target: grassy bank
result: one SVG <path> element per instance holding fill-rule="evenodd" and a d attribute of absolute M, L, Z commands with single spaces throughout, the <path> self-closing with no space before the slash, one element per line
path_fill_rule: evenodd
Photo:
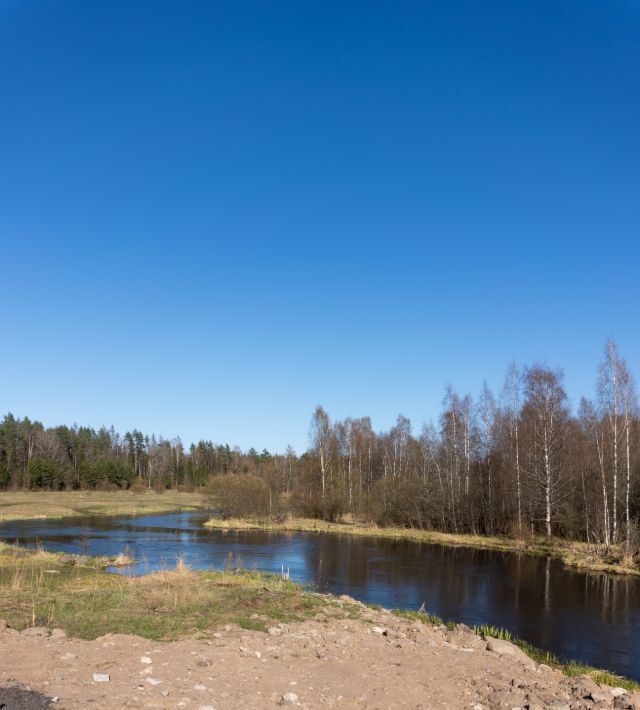
<path fill-rule="evenodd" d="M 210 509 L 209 499 L 202 494 L 173 491 L 158 493 L 151 491 L 136 493 L 128 491 L 117 491 L 111 492 L 89 491 L 51 492 L 8 491 L 0 493 L 0 522 L 19 519 L 58 518 L 80 515 L 127 515 L 163 513 L 179 510 Z"/>
<path fill-rule="evenodd" d="M 72 563 L 64 562 L 67 556 L 48 552 L 27 550 L 0 543 L 0 619 L 5 619 L 12 628 L 20 629 L 35 626 L 64 629 L 71 636 L 90 639 L 109 633 L 134 634 L 151 640 L 168 641 L 195 635 L 203 638 L 229 623 L 248 629 L 264 630 L 275 623 L 303 621 L 314 616 L 323 608 L 333 618 L 358 618 L 363 607 L 304 591 L 298 584 L 278 576 L 232 569 L 221 572 L 194 571 L 179 563 L 175 570 L 158 572 L 141 577 L 129 578 L 104 572 L 105 558 L 83 558 Z M 611 673 L 573 662 L 563 663 L 554 656 L 511 637 L 507 631 L 484 626 L 473 630 L 479 635 L 499 637 L 513 642 L 537 662 L 544 663 L 569 675 L 586 674 L 599 683 L 640 691 L 639 684 Z M 439 626 L 445 623 L 437 616 L 398 609 L 395 614 L 401 618 Z M 448 621 L 447 626 L 453 630 L 455 624 Z"/>
<path fill-rule="evenodd" d="M 640 568 L 630 560 L 625 560 L 623 548 L 614 546 L 607 551 L 588 544 L 556 538 L 549 539 L 542 537 L 533 538 L 529 540 L 518 540 L 506 537 L 446 533 L 404 528 L 386 528 L 350 522 L 331 523 L 323 520 L 300 518 L 288 518 L 283 521 L 264 519 L 234 519 L 224 520 L 212 517 L 205 525 L 211 529 L 230 530 L 258 530 L 318 532 L 357 536 L 369 536 L 393 539 L 403 539 L 434 544 L 523 553 L 548 556 L 560 559 L 566 565 L 592 571 L 601 571 L 610 573 L 640 575 Z"/>
<path fill-rule="evenodd" d="M 193 571 L 180 564 L 173 570 L 130 578 L 103 572 L 104 559 L 94 558 L 78 563 L 64 563 L 65 556 L 41 551 L 29 551 L 0 543 L 0 616 L 16 629 L 32 626 L 59 627 L 76 637 L 90 639 L 110 632 L 133 634 L 156 640 L 170 640 L 194 634 L 210 632 L 228 623 L 234 623 L 244 628 L 263 629 L 272 623 L 302 620 L 316 613 L 323 601 L 320 596 L 305 593 L 296 583 L 276 576 L 231 569 L 223 572 Z"/>

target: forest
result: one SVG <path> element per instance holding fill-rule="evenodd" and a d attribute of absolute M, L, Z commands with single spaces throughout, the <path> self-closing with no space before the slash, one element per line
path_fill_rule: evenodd
<path fill-rule="evenodd" d="M 475 534 L 504 534 L 520 537 L 543 534 L 608 544 L 638 545 L 640 434 L 638 403 L 632 375 L 615 342 L 609 340 L 595 375 L 595 398 L 581 400 L 571 408 L 563 383 L 563 372 L 544 365 L 510 366 L 498 394 L 484 384 L 477 399 L 446 387 L 439 419 L 414 432 L 410 420 L 400 415 L 389 431 L 375 432 L 369 416 L 333 421 L 320 405 L 312 415 L 308 450 L 300 455 L 289 447 L 284 453 L 240 449 L 203 440 L 185 447 L 180 438 L 165 439 L 134 430 L 121 435 L 113 429 L 72 426 L 44 427 L 41 423 L 6 415 L 0 425 L 0 489 L 86 489 L 201 489 L 214 495 L 225 516 L 296 514 L 330 520 L 352 519 L 397 526 Z"/>

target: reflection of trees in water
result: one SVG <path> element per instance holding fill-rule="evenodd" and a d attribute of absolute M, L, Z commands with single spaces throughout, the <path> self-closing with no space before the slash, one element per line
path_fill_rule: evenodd
<path fill-rule="evenodd" d="M 324 536 L 316 536 L 314 543 L 304 547 L 307 570 L 321 589 L 340 589 L 389 606 L 405 606 L 418 609 L 424 600 L 428 610 L 446 618 L 465 620 L 469 623 L 487 622 L 504 626 L 552 642 L 560 629 L 564 633 L 579 619 L 588 627 L 593 624 L 630 622 L 633 610 L 640 607 L 640 579 L 586 573 L 565 567 L 557 560 L 520 554 L 430 545 L 419 545 L 405 541 L 373 540 Z"/>

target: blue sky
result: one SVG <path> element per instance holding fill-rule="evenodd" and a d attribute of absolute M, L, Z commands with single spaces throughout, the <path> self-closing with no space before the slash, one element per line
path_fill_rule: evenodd
<path fill-rule="evenodd" d="M 0 410 L 56 423 L 103 424 L 195 440 L 202 437 L 242 446 L 305 449 L 311 410 L 321 402 L 334 417 L 371 415 L 375 429 L 388 428 L 400 411 L 418 425 L 437 414 L 446 382 L 476 394 L 485 378 L 498 389 L 510 360 L 563 366 L 571 399 L 590 393 L 605 339 L 614 336 L 637 376 L 640 371 L 640 83 L 640 6 L 631 0 L 384 2 L 109 2 L 0 0 Z"/>

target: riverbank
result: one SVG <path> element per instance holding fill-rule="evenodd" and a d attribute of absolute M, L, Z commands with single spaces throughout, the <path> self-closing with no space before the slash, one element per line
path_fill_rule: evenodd
<path fill-rule="evenodd" d="M 179 510 L 205 510 L 211 507 L 210 498 L 202 494 L 170 490 L 162 493 L 151 491 L 136 492 L 128 491 L 76 491 L 54 492 L 12 491 L 0 492 L 0 523 L 11 520 L 59 518 L 86 515 L 103 515 L 107 516 L 158 514 L 172 512 Z"/>
<path fill-rule="evenodd" d="M 292 581 L 277 576 L 230 568 L 222 572 L 194 571 L 179 562 L 174 570 L 161 571 L 139 577 L 129 577 L 105 572 L 104 568 L 118 561 L 113 558 L 78 556 L 36 550 L 0 543 L 0 616 L 13 628 L 21 629 L 33 626 L 59 627 L 77 638 L 92 639 L 107 633 L 138 634 L 153 640 L 170 640 L 214 630 L 220 625 L 231 623 L 250 629 L 264 629 L 267 621 L 300 621 L 313 614 L 321 602 L 320 598 L 306 594 Z"/>
<path fill-rule="evenodd" d="M 205 525 L 210 528 L 226 530 L 259 530 L 316 532 L 404 539 L 434 544 L 549 556 L 559 559 L 566 565 L 584 570 L 640 576 L 640 567 L 632 560 L 626 559 L 623 546 L 613 546 L 607 550 L 600 546 L 557 538 L 548 539 L 543 537 L 521 540 L 506 537 L 457 534 L 402 528 L 382 528 L 378 526 L 347 522 L 333 523 L 321 520 L 296 517 L 289 517 L 281 521 L 270 519 L 236 519 L 226 520 L 211 518 Z M 169 490 L 161 493 L 150 491 L 139 492 L 125 491 L 86 491 L 52 492 L 12 491 L 0 493 L 0 523 L 20 519 L 47 519 L 87 515 L 104 516 L 161 514 L 184 510 L 210 510 L 213 506 L 211 497 L 201 493 Z"/>
<path fill-rule="evenodd" d="M 231 519 L 212 518 L 204 525 L 210 529 L 225 530 L 257 530 L 282 532 L 295 531 L 409 540 L 424 543 L 492 550 L 503 552 L 516 552 L 553 557 L 562 561 L 565 565 L 585 570 L 630 575 L 640 575 L 640 569 L 636 563 L 626 560 L 622 546 L 614 546 L 607 550 L 586 543 L 554 538 L 535 537 L 529 540 L 520 540 L 504 537 L 446 533 L 404 528 L 387 528 L 357 523 L 344 522 L 334 523 L 316 519 L 290 517 L 281 521 L 261 518 Z"/>
<path fill-rule="evenodd" d="M 300 586 L 282 577 L 229 568 L 222 572 L 194 571 L 179 563 L 175 569 L 134 578 L 105 573 L 103 558 L 78 557 L 0 544 L 0 617 L 13 632 L 8 636 L 20 646 L 26 636 L 31 654 L 37 654 L 32 645 L 33 640 L 62 642 L 67 636 L 94 642 L 94 648 L 111 646 L 110 634 L 136 635 L 138 647 L 146 647 L 149 642 L 178 643 L 188 638 L 205 646 L 233 647 L 233 656 L 247 657 L 249 647 L 275 660 L 288 657 L 287 673 L 318 639 L 327 639 L 328 627 L 334 634 L 351 628 L 352 656 L 361 659 L 362 638 L 379 635 L 387 646 L 378 649 L 387 664 L 390 651 L 399 657 L 390 681 L 413 656 L 416 636 L 430 639 L 427 662 L 440 664 L 434 659 L 454 647 L 481 655 L 486 652 L 487 640 L 497 636 L 499 643 L 511 640 L 505 631 L 485 627 L 474 630 L 418 612 L 396 612 L 368 607 L 352 599 L 304 591 Z M 593 684 L 639 690 L 638 684 L 610 673 L 577 664 L 564 664 L 552 656 L 515 640 L 515 646 L 502 647 L 509 659 L 514 656 L 524 668 L 532 669 L 564 687 L 572 677 L 588 677 Z M 504 672 L 504 658 L 494 650 L 477 667 L 492 661 L 498 674 Z M 466 654 L 456 654 L 459 673 L 465 672 Z M 344 648 L 330 646 L 342 665 Z M 296 647 L 283 649 L 281 636 Z M 278 652 L 269 651 L 269 643 L 278 643 Z M 314 659 L 323 661 L 326 646 Z M 300 638 L 310 638 L 300 650 Z M 315 634 L 295 629 L 314 628 Z M 46 629 L 58 629 L 51 637 Z M 366 654 L 368 665 L 374 660 Z M 8 673 L 6 663 L 0 669 Z M 248 642 L 245 633 L 253 634 Z"/>
<path fill-rule="evenodd" d="M 550 655 L 507 641 L 505 632 L 487 628 L 474 630 L 423 614 L 371 608 L 347 597 L 311 593 L 282 577 L 229 569 L 222 572 L 196 572 L 184 566 L 138 578 L 127 578 L 102 572 L 94 560 L 64 561 L 66 556 L 1 545 L 0 554 L 0 634 L 4 660 L 0 666 L 0 701 L 4 687 L 14 692 L 35 691 L 58 699 L 58 707 L 173 707 L 258 708 L 278 706 L 392 708 L 416 707 L 507 708 L 519 707 L 640 708 L 639 684 L 595 669 L 572 664 L 562 665 Z"/>

